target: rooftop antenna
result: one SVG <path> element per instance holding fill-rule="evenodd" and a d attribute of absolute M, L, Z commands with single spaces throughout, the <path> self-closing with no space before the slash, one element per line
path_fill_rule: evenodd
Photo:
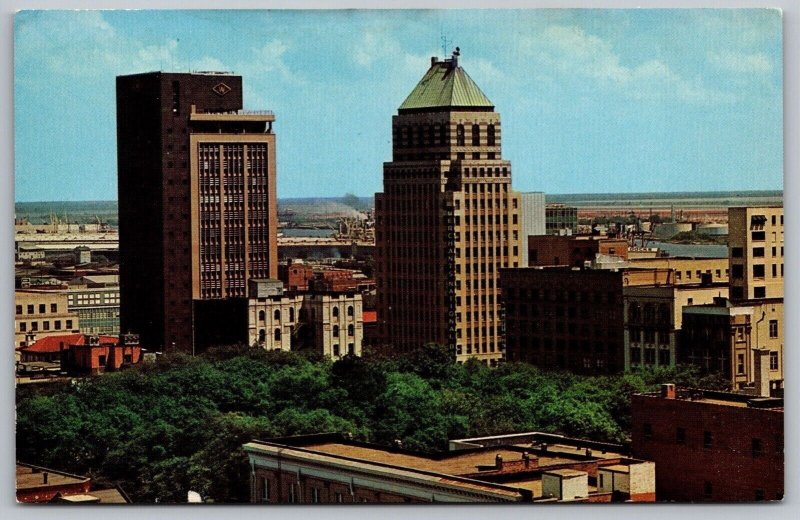
<path fill-rule="evenodd" d="M 452 44 L 452 41 L 448 40 L 446 36 L 447 35 L 442 34 L 440 38 L 442 43 L 443 55 L 443 59 L 447 57 L 448 51 L 447 52 L 448 44 L 448 43 Z"/>

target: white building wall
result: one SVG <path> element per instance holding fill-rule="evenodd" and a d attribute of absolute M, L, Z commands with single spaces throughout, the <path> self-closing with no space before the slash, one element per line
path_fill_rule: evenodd
<path fill-rule="evenodd" d="M 526 193 L 520 193 L 520 215 L 522 225 L 520 231 L 521 255 L 520 266 L 528 266 L 527 237 L 531 235 L 546 235 L 545 218 L 545 194 L 542 192 L 528 192 Z"/>

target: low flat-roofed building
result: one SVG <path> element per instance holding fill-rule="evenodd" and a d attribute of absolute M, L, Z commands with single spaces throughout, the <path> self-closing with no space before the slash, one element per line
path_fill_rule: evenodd
<path fill-rule="evenodd" d="M 251 464 L 251 502 L 284 503 L 347 503 L 372 502 L 387 503 L 466 502 L 551 502 L 568 501 L 597 502 L 653 500 L 654 479 L 646 496 L 626 494 L 621 487 L 601 492 L 597 489 L 598 470 L 607 466 L 629 467 L 636 474 L 652 473 L 652 469 L 637 473 L 640 468 L 652 467 L 652 463 L 616 454 L 594 455 L 591 449 L 580 446 L 549 444 L 540 440 L 526 445 L 501 445 L 462 447 L 458 450 L 431 454 L 349 440 L 346 435 L 321 434 L 251 442 L 243 445 Z M 551 479 L 568 480 L 567 484 L 550 482 Z M 568 439 L 544 434 L 545 439 Z"/>
<path fill-rule="evenodd" d="M 668 384 L 658 393 L 632 395 L 632 456 L 653 461 L 656 465 L 656 493 L 659 501 L 707 501 L 714 502 L 772 500 L 781 500 L 784 492 L 784 428 L 783 399 L 752 396 L 705 390 L 677 388 Z"/>
<path fill-rule="evenodd" d="M 711 258 L 677 257 L 657 257 L 653 258 L 629 258 L 628 267 L 632 269 L 665 269 L 674 271 L 670 282 L 678 285 L 685 284 L 691 285 L 703 282 L 710 283 L 727 283 L 729 279 L 729 263 L 727 257 Z"/>
<path fill-rule="evenodd" d="M 628 242 L 624 239 L 587 235 L 573 236 L 542 235 L 538 236 L 527 236 L 527 263 L 522 266 L 557 266 L 566 265 L 572 267 L 583 267 L 588 263 L 593 262 L 598 254 L 618 257 L 624 260 L 628 259 Z"/>
<path fill-rule="evenodd" d="M 102 503 L 131 503 L 130 499 L 121 488 L 117 487 L 101 489 L 92 489 L 91 477 L 83 476 L 18 462 L 16 466 L 16 500 L 21 503 L 72 503 L 79 504 Z"/>

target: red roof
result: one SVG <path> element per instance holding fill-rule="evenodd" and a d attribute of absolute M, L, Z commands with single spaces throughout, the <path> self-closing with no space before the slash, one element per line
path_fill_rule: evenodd
<path fill-rule="evenodd" d="M 66 348 L 72 345 L 82 345 L 86 344 L 86 335 L 82 334 L 68 334 L 64 335 L 57 335 L 45 337 L 38 340 L 32 345 L 25 347 L 20 347 L 18 350 L 26 352 L 49 353 L 60 352 L 62 343 Z M 114 336 L 99 336 L 101 345 L 110 343 L 115 345 L 119 343 L 119 338 Z"/>
<path fill-rule="evenodd" d="M 377 322 L 377 312 L 375 311 L 363 311 L 363 322 L 366 323 L 373 323 Z"/>

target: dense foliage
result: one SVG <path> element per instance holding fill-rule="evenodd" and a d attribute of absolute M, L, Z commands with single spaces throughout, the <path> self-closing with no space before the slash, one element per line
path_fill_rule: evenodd
<path fill-rule="evenodd" d="M 119 483 L 137 501 L 183 502 L 190 488 L 217 502 L 248 501 L 248 466 L 241 445 L 251 439 L 330 431 L 349 432 L 356 438 L 385 444 L 400 439 L 407 448 L 429 450 L 444 449 L 448 438 L 537 430 L 612 441 L 625 441 L 630 424 L 629 395 L 633 392 L 652 391 L 659 382 L 670 381 L 685 385 L 718 386 L 718 381 L 700 381 L 691 369 L 650 371 L 611 377 L 582 377 L 564 373 L 545 372 L 528 365 L 511 363 L 492 370 L 475 361 L 457 366 L 444 348 L 430 345 L 400 359 L 348 357 L 334 363 L 295 354 L 231 347 L 218 349 L 198 358 L 178 355 L 162 357 L 157 363 L 85 380 L 53 390 L 22 391 L 18 396 L 17 451 L 18 460 L 93 476 L 98 482 Z"/>

